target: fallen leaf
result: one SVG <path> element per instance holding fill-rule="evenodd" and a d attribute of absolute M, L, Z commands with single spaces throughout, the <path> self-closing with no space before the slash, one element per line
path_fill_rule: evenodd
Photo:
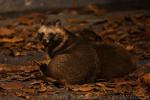
<path fill-rule="evenodd" d="M 44 82 L 41 80 L 33 80 L 35 81 L 31 82 L 31 85 L 40 85 L 40 83 Z"/>
<path fill-rule="evenodd" d="M 150 87 L 150 73 L 145 74 L 142 78 L 142 80 L 144 83 L 145 84 L 149 87 Z"/>
<path fill-rule="evenodd" d="M 94 90 L 95 88 L 93 85 L 85 84 L 83 85 L 72 86 L 71 90 L 75 91 L 76 92 L 88 92 Z"/>
<path fill-rule="evenodd" d="M 25 41 L 24 40 L 23 38 L 2 38 L 1 40 L 0 38 L 0 42 L 3 43 L 13 43 Z"/>
<path fill-rule="evenodd" d="M 135 47 L 132 45 L 128 45 L 126 48 L 126 50 L 130 51 L 134 50 Z"/>
<path fill-rule="evenodd" d="M 135 82 L 136 81 L 132 81 L 128 80 L 128 81 L 122 78 L 116 78 L 118 79 L 114 79 L 114 83 L 116 83 L 116 84 L 121 86 L 130 85 L 136 85 Z"/>
<path fill-rule="evenodd" d="M 18 24 L 29 25 L 33 25 L 34 21 L 31 19 L 25 16 L 20 16 L 22 17 L 18 18 L 17 22 Z"/>
<path fill-rule="evenodd" d="M 18 91 L 16 91 L 15 94 L 18 98 L 19 97 L 25 98 L 26 97 L 26 93 Z"/>
<path fill-rule="evenodd" d="M 47 88 L 45 84 L 41 83 L 40 86 L 39 90 L 37 90 L 41 93 L 48 91 L 47 90 Z"/>
<path fill-rule="evenodd" d="M 0 73 L 5 73 L 12 72 L 10 73 L 17 72 L 30 72 L 39 70 L 39 67 L 37 66 L 30 65 L 26 66 L 22 65 L 18 65 L 4 64 L 0 64 Z"/>
<path fill-rule="evenodd" d="M 98 32 L 99 35 L 106 35 L 115 33 L 115 29 L 111 28 L 108 28 L 108 29 L 101 32 Z"/>
<path fill-rule="evenodd" d="M 16 33 L 15 29 L 11 29 L 2 27 L 0 29 L 0 36 L 8 35 L 6 36 L 11 35 L 15 33 Z"/>
<path fill-rule="evenodd" d="M 6 83 L 2 83 L 1 82 L 0 87 L 6 90 L 18 89 L 22 89 L 24 86 L 24 85 L 18 82 L 10 82 Z"/>
<path fill-rule="evenodd" d="M 135 88 L 137 89 L 133 92 L 137 95 L 136 96 L 140 97 L 141 100 L 148 100 L 145 98 L 149 96 L 148 95 L 146 89 L 140 84 Z"/>
<path fill-rule="evenodd" d="M 101 83 L 101 82 L 97 83 L 96 82 L 96 86 L 100 87 L 102 90 L 112 90 L 113 87 L 114 89 L 117 84 L 114 83 L 104 82 Z"/>
<path fill-rule="evenodd" d="M 35 89 L 31 88 L 24 88 L 23 90 L 24 92 L 34 94 L 35 93 Z"/>

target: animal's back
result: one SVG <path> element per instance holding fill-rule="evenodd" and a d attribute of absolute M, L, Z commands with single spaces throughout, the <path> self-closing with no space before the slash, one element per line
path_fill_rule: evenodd
<path fill-rule="evenodd" d="M 63 79 L 72 84 L 76 83 L 80 84 L 90 82 L 94 82 L 98 74 L 99 72 L 100 74 L 100 65 L 98 56 L 96 50 L 92 45 L 88 44 L 85 42 L 79 42 L 69 50 L 68 51 L 61 54 L 55 56 L 52 61 L 49 65 L 49 72 L 52 76 L 53 77 L 57 79 L 63 80 Z"/>
<path fill-rule="evenodd" d="M 117 77 L 122 77 L 120 76 L 129 75 L 127 74 L 135 70 L 136 68 L 136 67 L 132 60 L 130 53 L 122 47 L 118 45 L 114 44 L 102 44 L 97 47 L 97 52 L 100 59 L 101 64 L 102 64 L 101 68 L 101 72 L 100 77 L 103 78 L 109 79 Z"/>

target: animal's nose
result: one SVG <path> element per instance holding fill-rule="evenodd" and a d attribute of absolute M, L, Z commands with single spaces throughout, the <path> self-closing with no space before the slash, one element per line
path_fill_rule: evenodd
<path fill-rule="evenodd" d="M 43 39 L 42 38 L 41 42 L 46 48 L 49 44 L 49 40 Z"/>
<path fill-rule="evenodd" d="M 49 43 L 49 41 L 50 40 L 46 39 L 41 40 L 45 43 Z"/>

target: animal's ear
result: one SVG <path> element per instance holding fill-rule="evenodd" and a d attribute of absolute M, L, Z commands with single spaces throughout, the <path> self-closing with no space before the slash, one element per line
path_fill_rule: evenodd
<path fill-rule="evenodd" d="M 41 19 L 40 22 L 41 25 L 51 25 L 52 23 L 50 21 L 43 19 Z"/>
<path fill-rule="evenodd" d="M 44 25 L 46 21 L 43 19 L 40 20 L 40 25 Z"/>
<path fill-rule="evenodd" d="M 61 22 L 58 18 L 55 22 L 55 26 L 57 27 L 61 27 L 62 25 L 61 26 Z"/>

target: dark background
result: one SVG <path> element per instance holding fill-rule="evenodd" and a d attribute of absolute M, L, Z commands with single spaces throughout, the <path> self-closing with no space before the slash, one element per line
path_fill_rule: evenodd
<path fill-rule="evenodd" d="M 9 12 L 23 11 L 39 9 L 41 10 L 41 9 L 58 8 L 71 8 L 73 5 L 73 3 L 75 0 L 0 0 L 0 13 Z M 78 8 L 79 7 L 85 6 L 89 4 L 94 3 L 104 6 L 110 7 L 112 9 L 141 9 L 150 8 L 149 6 L 150 4 L 150 0 L 76 0 L 77 4 L 78 4 Z"/>

